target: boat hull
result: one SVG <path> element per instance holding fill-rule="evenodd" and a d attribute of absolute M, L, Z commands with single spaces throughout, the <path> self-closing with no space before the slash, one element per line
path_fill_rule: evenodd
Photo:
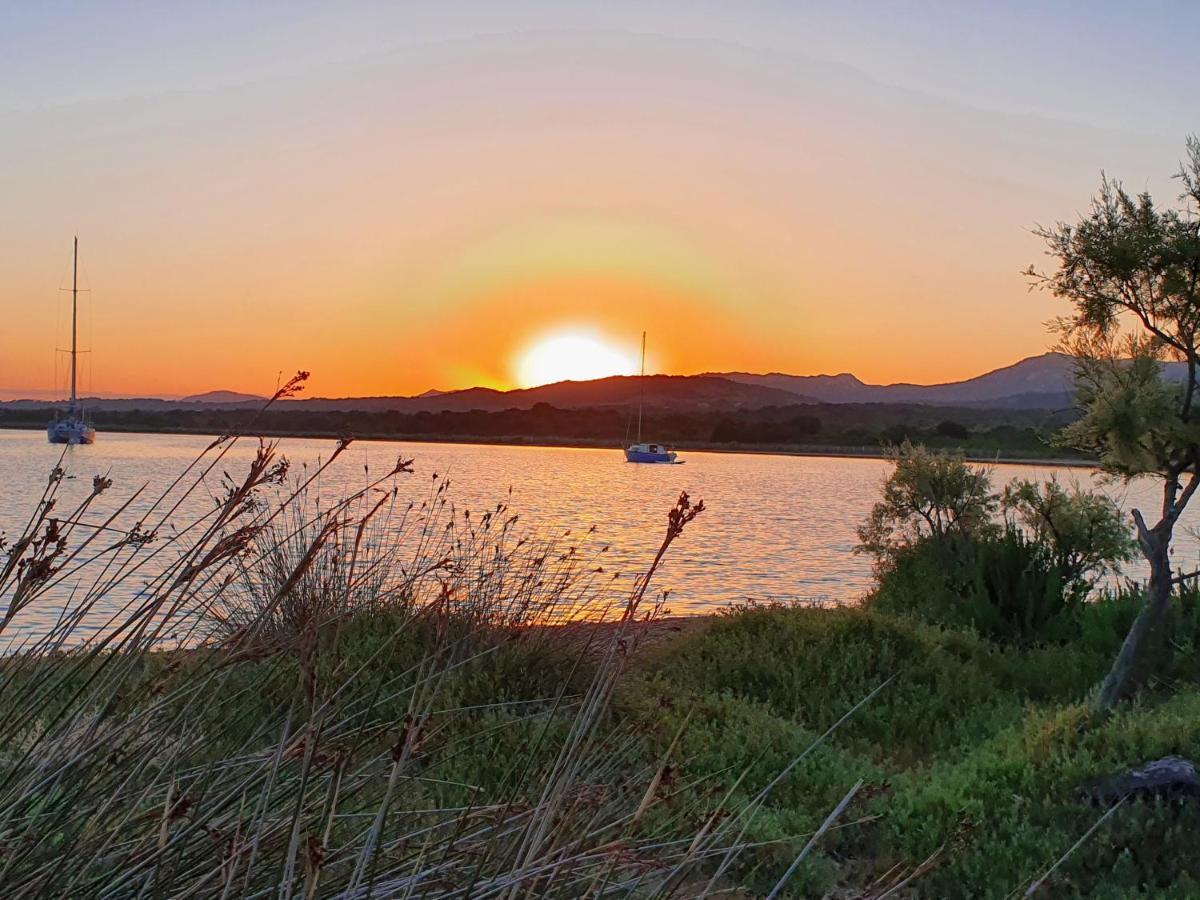
<path fill-rule="evenodd" d="M 77 445 L 94 443 L 96 434 L 95 429 L 85 422 L 74 419 L 61 419 L 50 423 L 47 428 L 47 436 L 50 443 L 55 444 L 66 444 Z"/>
<path fill-rule="evenodd" d="M 628 448 L 624 451 L 626 462 L 650 464 L 675 464 L 677 455 L 674 451 L 652 451 L 633 448 Z"/>

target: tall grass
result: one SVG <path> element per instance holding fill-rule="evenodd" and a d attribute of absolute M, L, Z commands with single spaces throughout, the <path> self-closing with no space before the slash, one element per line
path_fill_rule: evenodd
<path fill-rule="evenodd" d="M 81 503 L 59 515 L 62 465 L 53 470 L 35 510 L 9 542 L 0 575 L 0 637 L 23 618 L 63 604 L 54 622 L 0 659 L 0 880 L 6 896 L 316 897 L 701 895 L 727 891 L 751 821 L 773 782 L 740 809 L 685 822 L 661 801 L 668 760 L 641 759 L 636 738 L 608 719 L 614 689 L 641 631 L 658 613 L 651 584 L 666 554 L 705 507 L 683 495 L 669 513 L 660 546 L 630 589 L 604 571 L 598 541 L 524 536 L 504 502 L 479 516 L 453 507 L 446 480 L 433 478 L 419 501 L 407 499 L 418 474 L 405 458 L 342 496 L 322 497 L 322 477 L 347 448 L 348 440 L 314 468 L 293 472 L 274 444 L 260 442 L 239 479 L 223 474 L 238 437 L 217 438 L 152 502 L 138 492 L 101 518 L 93 513 L 112 482 L 99 477 Z M 555 641 L 555 625 L 583 617 L 611 623 L 576 642 Z M 210 490 L 210 509 L 184 522 L 179 512 Z M 136 499 L 143 511 L 133 526 L 121 526 Z M 276 398 L 298 390 L 302 377 L 283 387 Z"/>

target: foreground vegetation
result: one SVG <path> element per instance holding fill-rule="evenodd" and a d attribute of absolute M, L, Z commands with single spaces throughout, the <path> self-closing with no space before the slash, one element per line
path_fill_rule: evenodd
<path fill-rule="evenodd" d="M 662 609 L 651 582 L 670 546 L 705 508 L 684 495 L 667 514 L 661 545 L 632 582 L 603 572 L 604 549 L 586 535 L 549 540 L 522 534 L 503 503 L 480 514 L 454 508 L 444 477 L 413 489 L 411 461 L 401 460 L 357 490 L 327 498 L 319 492 L 348 441 L 315 468 L 294 473 L 270 444 L 261 444 L 241 477 L 229 475 L 231 439 L 218 439 L 155 500 L 138 497 L 106 507 L 111 481 L 98 475 L 76 504 L 65 504 L 63 469 L 54 469 L 35 513 L 8 536 L 0 576 L 6 637 L 29 616 L 40 626 L 0 659 L 0 878 L 6 897 L 77 896 L 690 896 L 727 892 L 751 876 L 746 864 L 760 849 L 751 836 L 777 785 L 750 768 L 721 801 L 667 802 L 686 788 L 675 781 L 674 751 L 657 745 L 656 719 L 622 715 L 617 700 L 645 630 Z M 767 873 L 778 892 L 788 891 L 816 847 L 787 842 L 796 863 Z M 199 494 L 213 497 L 208 510 L 187 521 L 175 517 Z"/>
<path fill-rule="evenodd" d="M 764 772 L 784 764 L 790 752 L 835 723 L 863 695 L 888 678 L 887 687 L 834 731 L 826 744 L 791 773 L 755 830 L 757 840 L 772 841 L 812 829 L 847 781 L 863 777 L 865 786 L 806 874 L 804 896 L 881 896 L 903 884 L 892 896 L 1000 898 L 1020 894 L 1065 855 L 1039 897 L 1191 897 L 1200 895 L 1200 867 L 1189 847 L 1200 822 L 1200 805 L 1128 800 L 1077 851 L 1069 852 L 1107 810 L 1082 793 L 1086 781 L 1170 754 L 1195 757 L 1200 745 L 1200 694 L 1196 682 L 1197 601 L 1190 595 L 1179 614 L 1187 619 L 1186 642 L 1172 671 L 1140 703 L 1104 720 L 1090 715 L 1086 699 L 1112 659 L 1140 601 L 1124 594 L 1084 608 L 1073 641 L 1053 644 L 1009 645 L 868 608 L 834 610 L 766 608 L 740 610 L 666 650 L 631 689 L 633 711 L 664 702 L 671 708 L 658 732 L 661 744 L 677 723 L 689 722 L 680 747 L 681 781 L 715 778 L 722 789 L 749 762 Z M 760 864 L 781 863 L 790 851 L 784 841 L 760 850 Z"/>
<path fill-rule="evenodd" d="M 1196 755 L 1200 738 L 1200 597 L 1184 590 L 1172 605 L 1174 652 L 1133 706 L 1096 717 L 1087 702 L 1142 603 L 1135 589 L 1075 602 L 1068 586 L 1049 610 L 996 589 L 1009 575 L 967 553 L 957 560 L 984 588 L 968 603 L 962 581 L 926 556 L 946 536 L 875 528 L 889 556 L 877 591 L 862 608 L 744 607 L 707 620 L 665 620 L 651 583 L 661 560 L 704 508 L 685 497 L 670 511 L 662 545 L 630 587 L 603 570 L 604 548 L 590 536 L 532 539 L 503 504 L 481 514 L 454 509 L 444 478 L 413 494 L 411 463 L 403 460 L 362 490 L 329 502 L 310 493 L 329 463 L 298 476 L 264 444 L 240 481 L 221 474 L 224 490 L 181 539 L 153 519 L 181 492 L 221 471 L 225 442 L 215 442 L 193 473 L 105 546 L 83 524 L 111 488 L 104 478 L 61 520 L 51 516 L 63 473 L 53 472 L 42 507 L 6 548 L 4 629 L 50 602 L 50 588 L 100 562 L 101 575 L 77 592 L 57 626 L 0 663 L 3 756 L 0 760 L 0 876 L 7 896 L 500 896 L 1006 897 L 1041 881 L 1040 896 L 1183 897 L 1200 893 L 1200 866 L 1189 846 L 1199 817 L 1192 803 L 1088 796 L 1088 781 L 1169 754 Z M 70 649 L 79 623 L 112 611 L 105 603 L 151 570 L 108 629 Z M 910 447 L 896 475 L 933 463 L 968 490 L 982 485 L 962 464 Z M 1049 571 L 1069 556 L 1042 559 Z"/>

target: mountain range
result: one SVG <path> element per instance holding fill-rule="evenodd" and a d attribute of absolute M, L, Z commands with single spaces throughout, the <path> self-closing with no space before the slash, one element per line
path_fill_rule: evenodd
<path fill-rule="evenodd" d="M 504 391 L 479 387 L 443 392 L 431 391 L 415 396 L 393 396 L 291 399 L 280 402 L 279 408 L 331 411 L 393 411 L 409 413 L 450 411 L 528 409 L 542 403 L 561 408 L 629 406 L 642 397 L 647 407 L 685 411 L 756 408 L 809 403 L 857 403 L 908 404 L 1009 409 L 1065 409 L 1072 405 L 1073 361 L 1061 353 L 1045 353 L 963 381 L 928 385 L 905 383 L 869 384 L 849 373 L 805 376 L 776 373 L 719 372 L 685 376 L 653 375 L 642 378 L 619 376 L 587 381 L 566 381 L 532 388 Z M 265 398 L 228 391 L 212 391 L 175 400 L 152 398 L 86 400 L 91 408 L 156 410 L 257 407 Z M 18 400 L 0 403 L 0 408 L 26 408 L 48 406 L 44 400 Z M 1168 367 L 1168 377 L 1177 377 L 1177 364 Z"/>
<path fill-rule="evenodd" d="M 868 384 L 851 374 L 800 376 L 777 373 L 762 375 L 740 372 L 723 373 L 722 377 L 741 383 L 761 385 L 811 397 L 826 403 L 913 403 L 933 405 L 972 406 L 996 406 L 1010 408 L 1055 408 L 1070 404 L 1074 379 L 1074 364 L 1070 356 L 1052 352 L 1022 360 L 1011 365 L 962 381 L 929 385 L 906 383 Z"/>

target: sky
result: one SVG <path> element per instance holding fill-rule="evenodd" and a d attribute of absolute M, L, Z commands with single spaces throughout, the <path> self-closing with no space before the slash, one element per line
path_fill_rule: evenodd
<path fill-rule="evenodd" d="M 406 394 L 479 385 L 508 388 L 555 375 L 545 354 L 560 347 L 567 370 L 586 345 L 632 372 L 643 330 L 648 332 L 647 371 L 684 374 L 711 371 L 853 372 L 868 382 L 936 382 L 968 377 L 1048 349 L 1046 321 L 1065 310 L 1049 295 L 1029 292 L 1020 270 L 1043 258 L 1033 225 L 1076 217 L 1106 172 L 1170 201 L 1185 135 L 1198 129 L 1200 3 L 1068 2 L 553 2 L 7 4 L 0 37 L 0 396 L 43 396 L 63 388 L 72 236 L 79 235 L 84 388 L 94 394 L 176 396 L 218 388 L 269 394 L 282 373 L 311 370 L 310 392 L 325 396 Z"/>

